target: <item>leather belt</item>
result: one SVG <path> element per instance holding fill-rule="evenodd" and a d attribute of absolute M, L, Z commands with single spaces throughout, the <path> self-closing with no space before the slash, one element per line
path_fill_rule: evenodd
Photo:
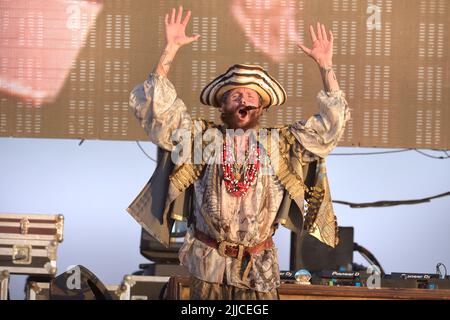
<path fill-rule="evenodd" d="M 195 238 L 208 245 L 218 250 L 220 255 L 235 258 L 241 261 L 243 257 L 247 255 L 252 255 L 274 246 L 274 242 L 271 236 L 262 242 L 252 247 L 246 247 L 242 245 L 233 242 L 225 241 L 218 241 L 212 238 L 206 234 L 200 231 L 196 230 L 195 233 Z"/>

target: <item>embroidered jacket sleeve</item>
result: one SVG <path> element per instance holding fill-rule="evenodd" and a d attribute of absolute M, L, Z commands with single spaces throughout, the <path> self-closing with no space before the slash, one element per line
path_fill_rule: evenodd
<path fill-rule="evenodd" d="M 346 101 L 344 92 L 340 90 L 327 94 L 322 89 L 317 96 L 319 108 L 319 113 L 311 117 L 306 121 L 302 120 L 292 124 L 290 128 L 292 133 L 299 142 L 305 149 L 302 156 L 304 162 L 314 161 L 316 157 L 324 158 L 336 147 L 344 131 L 346 122 L 350 119 L 350 111 Z"/>
<path fill-rule="evenodd" d="M 173 85 L 167 77 L 151 73 L 145 82 L 138 85 L 131 91 L 129 103 L 136 117 L 152 142 L 165 150 L 172 151 L 174 147 L 171 136 L 176 129 L 191 129 L 191 118 L 183 101 L 179 98 Z"/>

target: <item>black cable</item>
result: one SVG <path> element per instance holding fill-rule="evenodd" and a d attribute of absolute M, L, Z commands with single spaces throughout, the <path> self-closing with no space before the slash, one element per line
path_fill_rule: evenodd
<path fill-rule="evenodd" d="M 136 141 L 136 142 L 138 146 L 145 155 L 146 157 L 155 162 L 157 162 L 156 160 L 151 157 L 151 156 L 146 153 L 146 152 L 140 144 L 139 141 Z M 78 145 L 81 146 L 84 141 L 86 140 L 84 139 L 82 139 L 79 143 Z"/>
<path fill-rule="evenodd" d="M 376 265 L 380 270 L 382 276 L 383 274 L 384 276 L 385 272 L 378 260 L 375 257 L 370 251 L 362 246 L 355 242 L 353 250 L 358 252 L 372 265 Z"/>
<path fill-rule="evenodd" d="M 136 141 L 136 142 L 138 146 L 145 155 L 146 157 L 155 162 L 157 162 L 156 160 L 146 153 L 146 152 L 140 144 L 139 141 Z"/>
<path fill-rule="evenodd" d="M 406 152 L 411 151 L 415 151 L 424 156 L 434 159 L 441 159 L 439 160 L 449 159 L 450 157 L 446 150 L 442 150 L 446 155 L 445 157 L 441 156 L 433 156 L 426 153 L 417 149 L 407 148 L 409 149 L 394 150 L 388 151 L 372 152 L 350 153 L 332 153 L 328 155 L 331 156 L 365 156 L 376 155 L 389 154 Z M 151 157 L 147 154 L 139 143 L 139 141 L 136 141 L 139 147 L 146 156 L 151 160 L 156 162 L 156 160 Z M 80 145 L 84 142 L 84 138 L 79 144 Z"/>
<path fill-rule="evenodd" d="M 412 149 L 402 149 L 400 150 L 384 151 L 376 152 L 358 153 L 332 153 L 328 155 L 333 156 L 357 156 L 374 155 L 387 154 L 394 153 L 398 153 L 410 151 L 414 150 Z"/>
<path fill-rule="evenodd" d="M 443 151 L 448 155 L 446 157 L 440 156 L 436 156 L 430 155 L 424 152 L 417 149 L 415 149 L 413 150 L 424 156 L 434 159 L 438 159 L 442 160 L 445 159 L 449 159 L 450 157 L 446 152 L 447 151 Z"/>
<path fill-rule="evenodd" d="M 354 208 L 379 207 L 385 207 L 401 205 L 409 205 L 430 202 L 430 200 L 450 195 L 450 191 L 445 193 L 430 197 L 421 199 L 409 200 L 399 200 L 381 201 L 365 203 L 354 203 L 345 201 L 337 200 L 333 200 L 333 203 L 351 206 L 349 207 Z M 401 150 L 397 150 L 380 152 L 366 153 L 347 153 L 329 154 L 332 155 L 375 155 L 391 153 L 397 153 L 409 151 L 414 150 L 426 156 L 438 159 L 446 159 L 443 157 L 434 157 L 424 153 L 416 149 L 403 149 Z M 138 146 L 145 155 L 146 157 L 155 162 L 158 162 L 149 155 L 148 155 L 138 141 L 136 141 Z"/>
<path fill-rule="evenodd" d="M 335 203 L 349 206 L 352 208 L 356 208 L 379 207 L 385 207 L 401 205 L 409 205 L 423 203 L 430 202 L 430 200 L 442 197 L 448 196 L 450 195 L 450 191 L 441 194 L 421 199 L 409 200 L 403 200 L 385 201 L 381 201 L 365 203 L 355 203 L 344 201 L 338 200 L 334 200 L 331 202 Z"/>
<path fill-rule="evenodd" d="M 437 159 L 441 160 L 450 159 L 450 155 L 448 154 L 446 150 L 439 150 L 446 154 L 446 156 L 434 156 L 426 153 L 417 149 L 412 148 L 408 148 L 408 149 L 395 150 L 387 151 L 372 152 L 350 153 L 332 153 L 328 155 L 333 156 L 364 156 L 377 155 L 388 154 L 406 152 L 410 151 L 414 151 L 422 155 L 433 159 Z"/>

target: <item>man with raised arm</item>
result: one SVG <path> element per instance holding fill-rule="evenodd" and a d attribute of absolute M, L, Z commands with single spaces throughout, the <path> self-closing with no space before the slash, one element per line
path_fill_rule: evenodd
<path fill-rule="evenodd" d="M 217 124 L 202 119 L 193 120 L 167 77 L 173 60 L 180 48 L 199 39 L 199 35 L 187 36 L 185 32 L 191 15 L 189 10 L 184 17 L 182 7 L 165 15 L 165 48 L 156 67 L 144 83 L 135 87 L 131 93 L 130 104 L 151 141 L 158 146 L 165 156 L 159 158 L 158 166 L 150 182 L 128 209 L 149 233 L 161 242 L 168 245 L 169 232 L 174 220 L 187 220 L 188 227 L 184 243 L 179 252 L 180 261 L 191 273 L 190 299 L 277 299 L 280 281 L 277 251 L 271 238 L 280 223 L 294 232 L 306 231 L 333 248 L 338 242 L 336 222 L 328 187 L 324 159 L 338 143 L 350 114 L 343 92 L 339 88 L 332 66 L 333 36 L 319 22 L 315 28 L 310 26 L 312 49 L 300 44 L 300 48 L 317 63 L 325 87 L 318 95 L 319 113 L 305 121 L 300 120 L 292 124 L 271 129 L 267 134 L 276 140 L 275 148 L 269 146 L 270 139 L 251 144 L 248 134 L 228 136 L 229 130 L 240 130 L 246 133 L 256 129 L 261 130 L 259 120 L 264 109 L 282 105 L 287 99 L 284 88 L 260 66 L 236 64 L 208 84 L 201 93 L 200 99 L 203 104 L 219 109 L 223 123 Z M 220 136 L 226 136 L 214 156 L 222 161 L 206 161 L 204 154 L 199 161 L 188 161 L 169 164 L 168 154 L 179 150 L 173 134 L 180 130 L 206 132 L 211 129 L 217 130 Z M 195 150 L 193 137 L 188 147 Z M 156 197 L 167 197 L 164 203 Z M 165 177 L 162 171 L 168 171 Z"/>

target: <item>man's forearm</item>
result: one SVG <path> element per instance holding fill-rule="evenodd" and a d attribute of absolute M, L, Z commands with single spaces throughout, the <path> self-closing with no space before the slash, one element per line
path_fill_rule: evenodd
<path fill-rule="evenodd" d="M 323 83 L 325 92 L 331 92 L 340 90 L 340 88 L 335 74 L 332 68 L 332 63 L 319 63 L 319 67 L 322 78 Z"/>
<path fill-rule="evenodd" d="M 167 76 L 169 72 L 172 63 L 179 48 L 178 46 L 174 45 L 166 45 L 166 46 L 155 69 L 155 73 L 161 76 Z"/>

